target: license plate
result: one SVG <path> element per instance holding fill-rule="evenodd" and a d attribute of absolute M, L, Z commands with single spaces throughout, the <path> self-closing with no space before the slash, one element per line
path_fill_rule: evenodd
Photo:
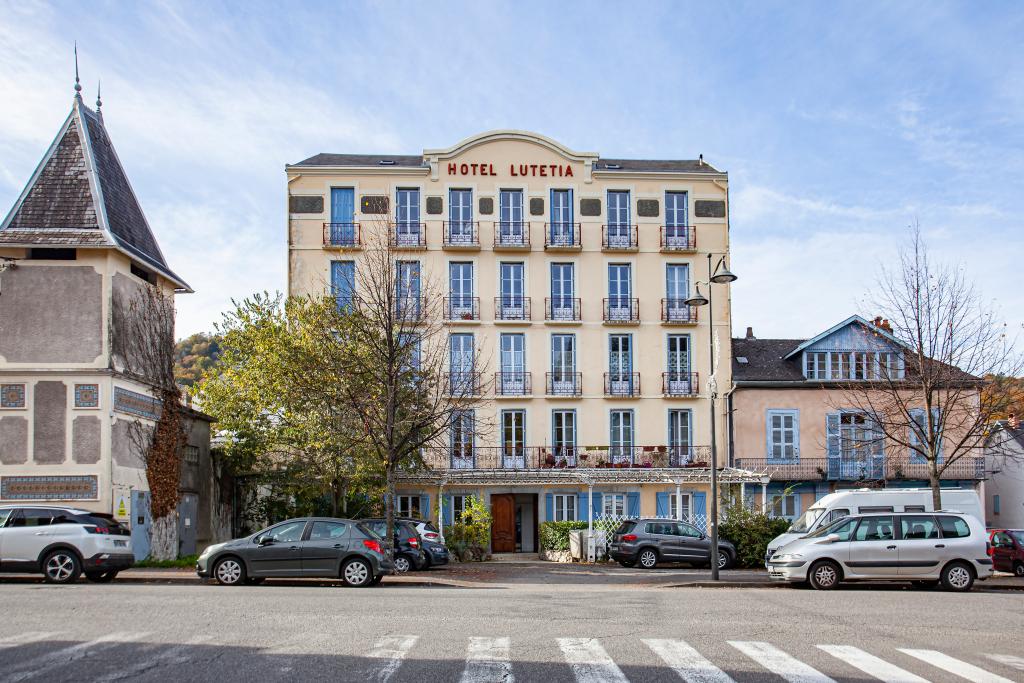
<path fill-rule="evenodd" d="M 125 547 L 127 546 L 127 542 L 122 540 L 115 540 L 114 542 L 114 546 L 117 547 Z"/>

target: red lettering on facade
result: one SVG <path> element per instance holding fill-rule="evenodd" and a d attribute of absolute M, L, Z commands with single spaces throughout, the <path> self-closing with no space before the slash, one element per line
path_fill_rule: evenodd
<path fill-rule="evenodd" d="M 543 177 L 547 177 L 547 167 L 543 166 L 540 166 L 540 176 Z"/>
<path fill-rule="evenodd" d="M 573 177 L 573 173 L 572 168 L 571 166 L 566 166 L 565 169 L 565 173 L 566 177 Z"/>
<path fill-rule="evenodd" d="M 535 164 L 531 164 L 530 167 L 532 176 L 536 176 L 537 174 L 537 165 Z"/>
<path fill-rule="evenodd" d="M 471 163 L 472 174 L 477 176 L 477 172 L 478 164 L 474 163 L 472 165 Z"/>
<path fill-rule="evenodd" d="M 455 163 L 449 163 L 447 168 L 448 170 L 448 174 L 453 175 L 456 173 L 456 168 L 457 168 Z"/>
<path fill-rule="evenodd" d="M 489 175 L 492 176 L 496 176 L 496 175 L 493 164 L 489 164 Z"/>
<path fill-rule="evenodd" d="M 466 175 L 468 172 L 468 165 L 464 163 L 462 165 L 461 163 L 460 171 L 462 175 Z"/>

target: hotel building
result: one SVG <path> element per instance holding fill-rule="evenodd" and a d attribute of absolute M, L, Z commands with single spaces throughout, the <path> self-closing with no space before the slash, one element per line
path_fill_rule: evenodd
<path fill-rule="evenodd" d="M 320 154 L 286 167 L 288 196 L 289 294 L 298 296 L 345 288 L 358 264 L 369 230 L 387 230 L 402 279 L 417 293 L 423 277 L 441 285 L 452 378 L 480 372 L 488 391 L 481 402 L 452 422 L 448 447 L 426 455 L 430 470 L 405 477 L 399 488 L 399 512 L 450 523 L 469 495 L 485 499 L 493 512 L 493 552 L 537 552 L 537 524 L 549 520 L 588 520 L 659 514 L 706 524 L 710 470 L 709 334 L 719 343 L 716 378 L 720 392 L 731 386 L 729 285 L 715 285 L 713 330 L 706 309 L 685 304 L 697 280 L 708 280 L 709 255 L 728 256 L 728 176 L 702 160 L 607 159 L 594 152 L 577 152 L 541 135 L 518 131 L 495 131 L 471 137 L 447 149 L 427 149 L 420 155 Z M 721 472 L 723 483 L 762 482 L 763 476 L 727 468 Z M 723 412 L 717 418 L 720 465 L 727 460 L 727 421 Z M 494 426 L 485 432 L 474 427 L 485 422 Z"/>

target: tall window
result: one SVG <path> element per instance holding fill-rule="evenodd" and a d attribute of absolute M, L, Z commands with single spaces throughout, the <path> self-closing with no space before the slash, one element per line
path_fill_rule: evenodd
<path fill-rule="evenodd" d="M 475 411 L 471 409 L 453 411 L 451 415 L 450 430 L 452 468 L 473 468 L 473 449 L 475 430 Z"/>
<path fill-rule="evenodd" d="M 500 267 L 500 291 L 499 304 L 501 308 L 500 319 L 505 320 L 526 320 L 524 270 L 524 264 L 520 262 L 501 262 Z"/>
<path fill-rule="evenodd" d="M 550 393 L 557 395 L 573 395 L 577 394 L 576 379 L 576 364 L 575 343 L 576 339 L 574 334 L 553 334 L 551 338 L 551 380 Z"/>
<path fill-rule="evenodd" d="M 347 310 L 352 306 L 355 287 L 355 261 L 331 261 L 331 280 L 332 292 L 339 310 Z"/>
<path fill-rule="evenodd" d="M 340 246 L 352 246 L 356 244 L 356 226 L 354 220 L 354 188 L 331 188 L 331 205 L 330 244 Z"/>
<path fill-rule="evenodd" d="M 418 319 L 420 311 L 420 263 L 416 261 L 398 261 L 397 266 L 397 315 Z"/>
<path fill-rule="evenodd" d="M 674 409 L 668 411 L 668 438 L 670 466 L 677 467 L 693 461 L 692 448 L 692 411 L 688 409 Z"/>
<path fill-rule="evenodd" d="M 795 519 L 798 514 L 798 498 L 796 494 L 775 494 L 769 496 L 768 506 L 770 515 L 776 517 L 781 517 L 789 519 Z"/>
<path fill-rule="evenodd" d="M 690 320 L 690 308 L 685 302 L 689 295 L 689 269 L 687 264 L 666 264 L 666 321 L 685 322 Z"/>
<path fill-rule="evenodd" d="M 475 317 L 474 306 L 474 287 L 473 262 L 451 262 L 449 266 L 449 308 L 447 312 L 451 319 L 459 319 L 467 316 L 471 319 Z"/>
<path fill-rule="evenodd" d="M 474 336 L 470 333 L 450 334 L 450 391 L 453 396 L 471 396 L 476 393 L 475 370 Z"/>
<path fill-rule="evenodd" d="M 452 510 L 452 518 L 455 523 L 461 522 L 464 514 L 469 507 L 470 501 L 473 497 L 472 495 L 462 494 L 456 494 L 451 496 Z"/>
<path fill-rule="evenodd" d="M 674 519 L 690 522 L 692 506 L 691 503 L 691 495 L 688 493 L 680 493 L 678 498 L 674 492 L 669 495 L 669 514 Z"/>
<path fill-rule="evenodd" d="M 881 478 L 883 474 L 884 436 L 880 428 L 872 422 L 867 415 L 856 411 L 843 411 L 826 415 L 827 448 L 829 473 L 833 478 L 856 479 Z"/>
<path fill-rule="evenodd" d="M 500 243 L 510 245 L 519 245 L 524 243 L 525 227 L 523 217 L 523 190 L 500 190 L 499 195 L 499 222 L 498 231 Z"/>
<path fill-rule="evenodd" d="M 408 372 L 414 372 L 419 370 L 421 365 L 421 340 L 418 334 L 414 333 L 401 333 L 399 337 L 399 350 L 404 356 L 403 362 L 405 365 L 404 371 Z"/>
<path fill-rule="evenodd" d="M 552 444 L 555 457 L 559 459 L 564 459 L 571 465 L 575 465 L 576 431 L 576 410 L 553 410 L 552 415 Z"/>
<path fill-rule="evenodd" d="M 632 320 L 632 305 L 631 264 L 608 264 L 608 316 L 610 320 Z"/>
<path fill-rule="evenodd" d="M 632 463 L 634 440 L 634 412 L 630 410 L 612 410 L 610 414 L 610 458 L 613 463 Z"/>
<path fill-rule="evenodd" d="M 526 467 L 525 454 L 525 410 L 518 409 L 501 411 L 501 430 L 503 466 L 507 468 L 522 468 Z"/>
<path fill-rule="evenodd" d="M 552 263 L 550 267 L 551 286 L 550 311 L 550 319 L 555 320 L 576 320 L 575 302 L 574 263 Z"/>
<path fill-rule="evenodd" d="M 419 495 L 396 495 L 396 504 L 395 515 L 398 517 L 404 517 L 421 518 L 421 510 L 420 506 L 421 498 Z"/>
<path fill-rule="evenodd" d="M 398 245 L 418 245 L 420 240 L 420 194 L 418 189 L 397 189 L 396 194 L 396 239 Z"/>
<path fill-rule="evenodd" d="M 526 393 L 525 381 L 525 335 L 521 333 L 513 333 L 500 335 L 500 362 L 501 372 L 500 389 L 503 395 L 521 395 Z"/>
<path fill-rule="evenodd" d="M 632 381 L 632 335 L 628 334 L 609 335 L 609 373 L 611 381 Z"/>
<path fill-rule="evenodd" d="M 670 387 L 670 393 L 693 393 L 689 389 L 690 376 L 689 335 L 667 335 L 667 368 L 669 382 L 678 383 L 685 383 L 686 386 Z"/>
<path fill-rule="evenodd" d="M 623 517 L 626 513 L 626 495 L 621 493 L 605 493 L 602 497 L 602 502 L 603 514 L 607 516 Z"/>
<path fill-rule="evenodd" d="M 828 354 L 825 352 L 809 352 L 805 354 L 805 376 L 809 379 L 816 379 L 823 380 L 828 378 Z"/>
<path fill-rule="evenodd" d="M 575 239 L 573 219 L 572 190 L 551 190 L 551 216 L 549 241 L 552 246 L 575 246 Z"/>
<path fill-rule="evenodd" d="M 789 460 L 798 458 L 799 449 L 798 428 L 799 413 L 795 410 L 768 410 L 766 415 L 767 423 L 768 447 L 768 458 L 775 460 Z"/>
<path fill-rule="evenodd" d="M 908 441 L 911 446 L 909 454 L 912 462 L 919 463 L 927 462 L 926 458 L 917 450 L 913 446 L 923 449 L 927 441 L 929 426 L 926 422 L 926 411 L 922 408 L 915 408 L 908 411 L 914 423 L 909 428 Z M 940 428 L 939 419 L 940 413 L 938 408 L 933 408 L 930 428 L 935 432 Z M 940 435 L 938 444 L 939 448 L 938 458 L 941 462 L 942 455 L 941 450 L 942 444 Z"/>
<path fill-rule="evenodd" d="M 554 521 L 573 521 L 577 520 L 576 501 L 577 499 L 576 494 L 553 494 Z"/>
<path fill-rule="evenodd" d="M 687 202 L 688 196 L 687 192 L 668 191 L 665 195 L 665 224 L 670 236 L 675 235 L 682 235 L 684 230 L 688 227 L 688 209 Z"/>
<path fill-rule="evenodd" d="M 607 191 L 607 241 L 609 247 L 627 248 L 631 246 L 630 201 L 630 193 L 626 191 Z"/>
<path fill-rule="evenodd" d="M 473 222 L 472 191 L 467 189 L 450 189 L 449 194 L 449 227 L 448 239 L 451 244 L 472 244 L 474 240 Z"/>

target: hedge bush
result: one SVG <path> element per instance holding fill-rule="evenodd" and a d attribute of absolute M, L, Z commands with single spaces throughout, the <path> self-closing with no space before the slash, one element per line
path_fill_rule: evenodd
<path fill-rule="evenodd" d="M 490 511 L 483 501 L 474 496 L 466 499 L 465 507 L 460 517 L 455 519 L 445 538 L 448 548 L 460 562 L 481 561 L 487 559 L 487 550 L 491 537 L 491 529 L 492 519 Z"/>
<path fill-rule="evenodd" d="M 542 522 L 539 528 L 539 541 L 541 549 L 547 551 L 568 551 L 570 547 L 570 531 L 588 528 L 588 523 L 584 521 L 566 521 L 556 522 Z"/>
<path fill-rule="evenodd" d="M 723 518 L 719 526 L 719 536 L 734 543 L 737 549 L 737 566 L 747 568 L 759 568 L 764 566 L 764 556 L 769 542 L 777 536 L 786 532 L 790 525 L 790 521 L 784 518 L 775 518 L 749 508 L 741 503 L 737 502 L 730 505 L 724 510 Z"/>

